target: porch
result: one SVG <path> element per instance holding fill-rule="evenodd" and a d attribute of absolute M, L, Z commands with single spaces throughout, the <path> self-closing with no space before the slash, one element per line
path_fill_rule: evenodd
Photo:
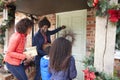
<path fill-rule="evenodd" d="M 105 36 L 105 29 L 103 28 L 101 28 L 101 26 L 105 26 L 106 22 L 105 23 L 106 18 L 100 18 L 95 16 L 95 12 L 96 13 L 94 9 L 90 9 L 87 5 L 87 1 L 85 0 L 81 0 L 73 1 L 67 0 L 63 2 L 61 1 L 47 1 L 45 0 L 40 2 L 37 0 L 28 0 L 20 1 L 22 0 L 17 0 L 16 2 L 16 6 L 17 8 L 15 12 L 15 19 L 11 26 L 13 26 L 12 27 L 8 29 L 6 37 L 5 45 L 4 46 L 4 50 L 1 49 L 1 53 L 5 51 L 8 44 L 8 39 L 9 41 L 10 36 L 14 31 L 14 23 L 18 22 L 21 19 L 27 17 L 32 19 L 33 18 L 35 24 L 32 32 L 31 35 L 28 36 L 27 41 L 27 47 L 30 47 L 31 45 L 32 40 L 31 39 L 35 32 L 36 33 L 38 29 L 37 23 L 38 25 L 38 21 L 42 19 L 44 16 L 48 16 L 47 17 L 51 23 L 52 24 L 50 30 L 52 30 L 56 28 L 56 26 L 60 26 L 64 24 L 68 26 L 67 28 L 70 28 L 74 30 L 78 35 L 76 39 L 76 42 L 73 49 L 73 56 L 75 57 L 76 61 L 76 66 L 78 71 L 78 75 L 76 79 L 77 80 L 83 80 L 84 76 L 83 72 L 82 71 L 84 68 L 83 63 L 81 63 L 85 56 L 89 56 L 91 52 L 92 49 L 95 49 L 95 67 L 96 67 L 98 71 L 102 71 L 104 67 L 105 72 L 109 74 L 113 74 L 114 60 L 114 54 L 115 48 L 114 50 L 115 44 L 115 38 L 116 30 L 115 26 L 108 25 L 113 28 L 111 33 L 111 27 L 110 29 L 109 27 L 110 31 L 108 31 L 109 35 L 113 35 L 111 36 L 110 36 L 107 38 L 112 40 L 108 41 L 109 42 L 113 44 L 111 45 L 107 45 L 108 50 L 107 51 L 109 52 L 106 52 L 105 61 L 101 61 L 100 59 L 103 59 L 103 53 L 105 45 L 104 46 Z M 58 33 L 60 34 L 54 35 L 51 38 L 53 42 L 57 37 L 59 37 L 61 33 Z M 73 16 L 74 19 L 67 18 L 65 18 L 69 16 Z M 32 74 L 36 72 L 32 71 L 29 73 L 33 76 Z M 68 20 L 68 19 L 72 21 L 73 21 L 71 25 L 70 22 L 66 20 Z M 106 60 L 109 55 L 110 61 Z M 79 16 L 78 14 L 82 15 L 83 16 L 77 17 Z M 103 63 L 105 63 L 105 65 L 103 68 Z M 34 6 L 30 6 L 34 4 L 36 5 Z M 57 5 L 59 4 L 63 5 L 61 6 Z M 76 27 L 70 27 L 74 25 Z M 109 67 L 110 70 L 106 69 Z M 31 68 L 31 70 L 35 69 L 33 68 Z M 101 33 L 101 32 L 103 32 L 102 36 Z M 41 3 L 45 3 L 45 7 L 44 4 Z M 76 13 L 77 11 L 78 13 L 77 15 Z M 76 15 L 74 16 L 73 13 L 74 14 Z M 103 40 L 103 43 L 102 41 L 100 40 Z M 79 45 L 80 43 L 81 45 L 81 46 Z M 78 25 L 75 24 L 77 23 Z M 70 15 L 71 13 L 72 15 Z M 11 80 L 13 80 L 12 78 Z M 33 80 L 32 78 L 31 80 Z M 83 5 L 80 5 L 81 4 Z M 74 5 L 76 6 L 73 6 Z M 82 24 L 83 23 L 85 24 Z"/>

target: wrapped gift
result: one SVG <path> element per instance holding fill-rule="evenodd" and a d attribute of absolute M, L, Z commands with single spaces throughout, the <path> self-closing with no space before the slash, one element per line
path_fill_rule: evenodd
<path fill-rule="evenodd" d="M 26 55 L 36 56 L 37 54 L 36 46 L 34 46 L 32 47 L 26 48 L 26 51 L 23 53 L 26 53 Z"/>

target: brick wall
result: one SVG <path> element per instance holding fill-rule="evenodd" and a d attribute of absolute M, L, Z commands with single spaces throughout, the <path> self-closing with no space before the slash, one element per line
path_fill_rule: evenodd
<path fill-rule="evenodd" d="M 87 12 L 87 36 L 86 34 L 87 42 L 86 40 L 87 45 L 86 43 L 87 54 L 90 54 L 92 48 L 93 50 L 95 47 L 95 13 L 94 9 L 88 9 Z"/>
<path fill-rule="evenodd" d="M 88 9 L 87 12 L 87 24 L 86 33 L 87 31 L 86 35 L 87 33 L 86 38 L 86 44 L 87 42 L 86 47 L 86 51 L 87 49 L 86 53 L 89 55 L 91 51 L 92 47 L 94 50 L 95 46 L 95 16 L 96 18 L 95 14 L 95 10 L 93 9 Z M 50 30 L 55 29 L 56 21 L 56 15 L 54 14 L 49 14 L 51 15 L 38 16 L 39 21 L 40 20 L 45 16 L 48 18 L 51 23 L 51 25 Z M 21 19 L 27 16 L 23 15 L 25 14 L 19 13 L 17 11 L 16 16 L 16 22 L 17 22 Z M 114 67 L 115 65 L 115 70 L 117 70 L 117 75 L 120 76 L 120 70 L 118 70 L 118 65 L 116 64 L 120 63 L 120 61 L 116 60 L 115 59 L 115 63 Z M 27 47 L 31 46 L 31 35 L 28 36 Z M 37 30 L 39 29 L 37 24 L 39 23 L 37 22 L 36 22 L 35 26 L 34 29 L 35 27 L 35 32 L 39 31 Z M 55 35 L 52 36 L 52 41 L 54 41 L 55 37 Z"/>
<path fill-rule="evenodd" d="M 87 42 L 86 46 L 88 55 L 93 47 L 94 50 L 95 44 L 95 10 L 93 9 L 88 9 L 87 12 L 87 30 L 86 28 L 87 32 L 87 36 L 86 34 L 87 41 L 85 42 Z M 51 23 L 52 24 L 51 29 L 54 29 L 56 24 L 56 18 L 55 14 L 50 14 L 52 15 L 47 15 L 47 16 Z M 54 37 L 56 36 L 54 36 L 52 40 L 54 40 Z M 43 16 L 42 15 L 42 17 L 43 17 Z M 40 16 L 40 18 L 41 18 L 41 17 Z"/>
<path fill-rule="evenodd" d="M 115 59 L 114 62 L 114 76 L 116 76 L 120 78 L 120 59 Z"/>
<path fill-rule="evenodd" d="M 86 28 L 87 32 L 87 36 L 86 34 L 87 42 L 86 46 L 87 50 L 87 52 L 86 50 L 87 54 L 89 54 L 91 49 L 94 48 L 95 38 L 95 15 L 94 10 L 88 10 L 87 17 L 87 30 Z M 51 30 L 55 29 L 56 23 L 56 15 L 55 14 L 51 14 L 49 15 L 45 15 L 49 20 L 51 23 L 51 25 L 50 30 Z M 16 12 L 15 16 L 16 16 L 15 20 L 15 24 L 20 20 L 23 18 L 28 17 L 26 15 L 22 13 Z M 29 36 L 28 34 L 27 41 L 26 47 L 32 46 L 31 45 L 31 40 L 32 42 L 31 38 L 32 40 L 32 34 L 30 34 Z M 38 25 L 38 22 L 34 22 L 36 23 L 34 27 L 35 31 L 35 34 L 38 30 L 39 29 L 37 23 Z M 53 42 L 55 38 L 55 35 L 54 34 L 51 38 Z M 45 16 L 38 16 L 38 19 L 40 20 Z M 32 72 L 29 76 L 33 77 L 35 75 L 30 75 L 32 74 Z"/>
<path fill-rule="evenodd" d="M 36 23 L 35 21 L 34 29 L 34 33 L 36 33 L 37 32 L 39 28 L 38 27 L 38 22 L 42 19 L 43 19 L 44 16 L 46 16 L 49 20 L 51 23 L 51 27 L 48 29 L 51 30 L 55 29 L 56 22 L 56 18 L 55 14 L 49 14 L 51 15 L 38 16 L 38 20 L 39 19 Z M 15 24 L 20 20 L 23 18 L 29 17 L 27 16 L 26 15 L 22 13 L 16 12 L 16 16 L 15 14 L 16 18 L 15 19 Z M 28 47 L 32 45 L 31 42 L 32 44 L 31 40 L 32 42 L 31 38 L 32 40 L 32 32 L 31 34 L 27 36 L 27 42 L 26 47 Z M 54 41 L 55 37 L 55 35 L 52 35 L 51 38 L 52 41 Z"/>
<path fill-rule="evenodd" d="M 95 45 L 95 11 L 92 9 L 88 9 L 87 12 L 87 30 L 86 28 L 87 32 L 87 36 L 86 34 L 87 41 L 85 42 L 87 42 L 86 46 L 87 50 L 87 54 L 89 54 L 91 49 L 95 47 L 94 43 Z M 51 25 L 50 30 L 51 30 L 55 29 L 56 23 L 56 18 L 55 14 L 49 14 L 51 15 L 38 16 L 39 21 L 40 20 L 45 16 L 48 18 L 51 23 Z M 16 21 L 14 22 L 17 22 L 21 19 L 27 16 L 23 15 L 25 14 L 19 13 L 17 11 L 16 16 Z M 29 35 L 28 38 L 27 43 L 27 47 L 31 46 L 31 35 Z M 37 23 L 38 25 L 38 21 L 35 25 L 35 34 L 38 30 L 39 29 Z M 55 35 L 54 34 L 51 38 L 53 42 L 55 38 Z"/>
<path fill-rule="evenodd" d="M 87 32 L 87 36 L 86 34 L 87 41 L 85 42 L 87 42 L 86 46 L 87 50 L 87 54 L 89 54 L 91 49 L 95 47 L 94 43 L 95 45 L 95 11 L 93 9 L 89 9 L 88 11 L 87 9 L 87 30 L 86 28 Z M 55 29 L 56 23 L 56 15 L 54 14 L 49 14 L 51 15 L 38 16 L 39 21 L 40 20 L 45 16 L 48 18 L 51 23 L 51 25 L 50 30 L 51 30 Z M 27 16 L 23 15 L 25 14 L 19 13 L 17 11 L 16 16 L 16 21 L 14 22 L 17 22 L 21 19 Z M 31 46 L 31 35 L 29 35 L 28 38 L 27 43 L 27 47 Z M 37 21 L 34 28 L 35 30 L 35 34 L 38 30 L 39 29 L 37 24 L 39 23 Z M 51 38 L 53 42 L 55 38 L 55 35 L 54 34 Z"/>
<path fill-rule="evenodd" d="M 85 42 L 87 42 L 86 46 L 87 50 L 87 54 L 89 54 L 91 49 L 94 48 L 95 40 L 95 11 L 93 9 L 89 9 L 88 11 L 87 9 L 87 30 L 86 28 L 87 32 L 87 36 L 86 34 L 87 41 Z M 45 15 L 49 20 L 51 23 L 50 31 L 51 30 L 55 29 L 56 22 L 56 18 L 55 14 L 51 14 L 49 15 Z M 22 13 L 16 12 L 15 16 L 16 16 L 15 20 L 15 24 L 20 20 L 23 18 L 28 17 L 26 15 Z M 31 45 L 31 40 L 32 42 L 31 38 L 32 40 L 32 34 L 30 34 L 29 36 L 28 34 L 27 41 L 26 47 L 32 46 Z M 34 29 L 35 27 L 35 34 L 38 30 L 38 24 L 37 26 L 38 22 L 36 22 Z M 55 37 L 55 35 L 51 36 L 52 41 L 54 41 Z M 38 19 L 40 20 L 45 16 L 38 16 Z M 0 51 L 2 51 L 1 49 Z"/>

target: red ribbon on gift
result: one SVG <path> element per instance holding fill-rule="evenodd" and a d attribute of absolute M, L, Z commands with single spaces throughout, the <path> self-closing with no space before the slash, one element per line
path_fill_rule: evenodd
<path fill-rule="evenodd" d="M 88 67 L 87 69 L 83 70 L 83 71 L 85 75 L 84 78 L 85 76 L 85 80 L 94 80 L 96 77 L 94 72 L 89 71 Z"/>
<path fill-rule="evenodd" d="M 112 22 L 118 22 L 118 21 L 120 18 L 120 10 L 118 10 L 110 9 L 109 11 L 108 9 L 109 16 L 109 20 Z"/>

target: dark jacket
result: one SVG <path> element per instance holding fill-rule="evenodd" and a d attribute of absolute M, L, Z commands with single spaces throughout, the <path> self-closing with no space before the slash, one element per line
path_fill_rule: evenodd
<path fill-rule="evenodd" d="M 67 70 L 63 71 L 61 71 L 57 72 L 53 70 L 50 68 L 50 71 L 52 75 L 50 80 L 70 80 L 74 79 L 77 75 L 77 69 L 76 71 L 75 61 L 74 57 L 71 57 L 70 62 L 69 68 Z"/>
<path fill-rule="evenodd" d="M 32 46 L 37 46 L 37 51 L 39 56 L 41 57 L 45 55 L 46 55 L 45 51 L 43 51 L 42 47 L 44 43 L 45 39 L 44 41 L 44 38 L 41 33 L 40 30 L 34 35 L 34 36 L 32 40 Z M 51 31 L 48 30 L 46 33 L 48 42 L 51 43 L 51 41 L 50 36 L 56 33 L 62 29 L 61 27 L 60 27 L 56 29 Z"/>

